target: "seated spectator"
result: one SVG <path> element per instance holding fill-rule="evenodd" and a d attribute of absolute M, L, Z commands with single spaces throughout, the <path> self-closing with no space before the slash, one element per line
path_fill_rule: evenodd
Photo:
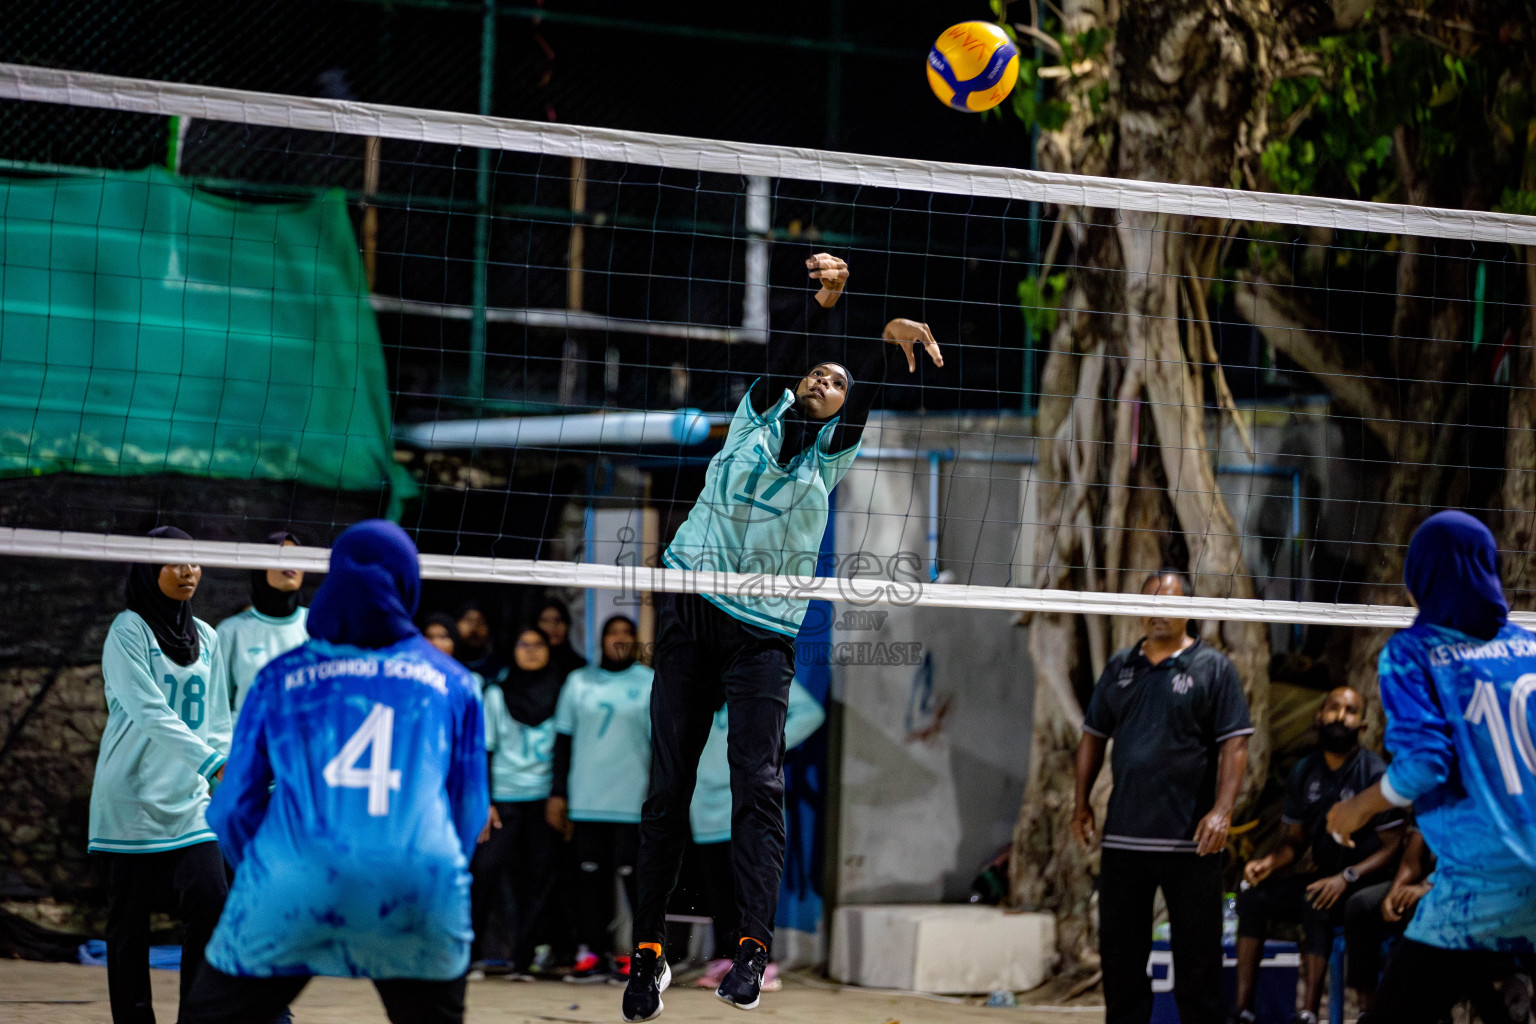
<path fill-rule="evenodd" d="M 1303 925 L 1303 1008 L 1293 1019 L 1293 1024 L 1315 1024 L 1335 928 L 1343 925 L 1348 896 L 1364 887 L 1389 879 L 1402 837 L 1403 813 L 1394 808 L 1377 815 L 1345 846 L 1336 841 L 1325 826 L 1326 813 L 1334 803 L 1371 787 L 1386 771 L 1382 758 L 1358 745 L 1365 710 L 1363 697 L 1349 686 L 1330 690 L 1316 716 L 1320 749 L 1296 763 L 1285 790 L 1280 843 L 1274 851 L 1245 865 L 1244 878 L 1250 887 L 1238 896 L 1239 930 L 1235 1021 L 1245 1024 L 1258 1020 L 1254 1011 L 1257 974 L 1269 925 L 1280 920 Z M 1304 874 L 1274 875 L 1300 858 L 1310 848 L 1316 871 Z"/>

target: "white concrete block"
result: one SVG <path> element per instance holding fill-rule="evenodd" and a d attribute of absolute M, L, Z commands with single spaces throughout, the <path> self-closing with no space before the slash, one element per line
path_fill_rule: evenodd
<path fill-rule="evenodd" d="M 836 981 L 870 987 L 954 994 L 982 993 L 1000 990 L 1025 991 L 1042 984 L 1049 975 L 1056 953 L 1055 917 L 1041 913 L 1008 914 L 995 907 L 947 904 L 943 905 L 855 905 L 836 908 L 829 971 Z"/>

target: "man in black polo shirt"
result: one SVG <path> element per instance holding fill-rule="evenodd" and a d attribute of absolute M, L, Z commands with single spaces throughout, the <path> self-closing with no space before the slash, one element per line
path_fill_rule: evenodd
<path fill-rule="evenodd" d="M 1301 759 L 1291 772 L 1285 789 L 1280 841 L 1274 852 L 1246 863 L 1243 878 L 1251 886 L 1238 897 L 1239 934 L 1235 1022 L 1253 1023 L 1255 984 L 1270 922 L 1285 921 L 1303 924 L 1303 1008 L 1293 1019 L 1293 1024 L 1315 1024 L 1335 928 L 1344 925 L 1347 898 L 1363 887 L 1391 880 L 1403 833 L 1404 813 L 1396 807 L 1379 814 L 1353 837 L 1353 848 L 1342 846 L 1329 834 L 1325 823 L 1328 810 L 1336 803 L 1370 788 L 1385 772 L 1385 764 L 1377 754 L 1359 747 L 1359 734 L 1364 724 L 1364 698 L 1347 685 L 1328 692 L 1315 718 L 1320 748 Z M 1315 871 L 1276 877 L 1274 873 L 1298 860 L 1310 846 Z M 1350 978 L 1354 987 L 1375 991 L 1375 979 Z"/>
<path fill-rule="evenodd" d="M 1090 844 L 1096 824 L 1088 796 L 1103 763 L 1107 741 L 1114 738 L 1113 786 L 1103 833 L 1099 894 L 1100 945 L 1107 1024 L 1148 1024 L 1154 1000 L 1147 965 L 1151 947 L 1154 893 L 1161 887 L 1169 913 L 1176 1004 L 1183 1024 L 1222 1024 L 1222 856 L 1232 813 L 1247 760 L 1248 737 L 1252 733 L 1246 701 L 1234 666 L 1224 655 L 1187 634 L 1188 619 L 1170 615 L 1147 618 L 1143 640 L 1111 657 L 1092 695 L 1076 760 L 1076 807 L 1072 825 L 1080 843 Z M 1166 571 L 1148 577 L 1142 593 L 1184 596 L 1191 592 L 1181 573 Z"/>

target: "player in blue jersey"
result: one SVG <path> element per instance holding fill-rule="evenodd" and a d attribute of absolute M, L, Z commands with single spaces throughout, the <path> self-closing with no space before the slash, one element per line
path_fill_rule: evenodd
<path fill-rule="evenodd" d="M 735 936 L 738 932 L 736 899 L 731 866 L 731 823 L 732 801 L 727 747 L 729 719 L 725 706 L 715 713 L 710 735 L 700 759 L 696 785 L 690 809 L 690 824 L 708 912 L 713 921 L 715 948 L 704 974 L 694 983 L 698 987 L 716 989 L 733 965 Z M 814 696 L 797 681 L 792 681 L 788 694 L 784 744 L 786 751 L 794 749 L 821 727 L 826 713 Z M 779 988 L 775 964 L 770 962 L 764 972 L 763 987 L 765 991 Z"/>
<path fill-rule="evenodd" d="M 239 722 L 225 777 L 208 814 L 236 878 L 182 1020 L 186 1024 L 266 1024 L 317 975 L 372 978 L 392 1022 L 461 1022 L 470 942 L 469 860 L 487 818 L 489 800 L 481 707 L 465 670 L 426 641 L 411 622 L 420 591 L 417 551 L 405 533 L 391 522 L 374 520 L 355 525 L 338 537 L 309 618 L 310 642 L 271 661 L 257 676 Z"/>
<path fill-rule="evenodd" d="M 485 689 L 486 748 L 489 756 L 492 804 L 486 839 L 472 860 L 474 925 L 477 946 L 470 980 L 483 977 L 488 961 L 507 961 L 512 980 L 533 981 L 527 970 L 534 956 L 533 928 L 543 912 L 550 891 L 555 864 L 556 834 L 545 821 L 546 804 L 551 792 L 556 707 L 566 674 L 552 662 L 549 642 L 542 632 L 530 626 L 515 635 L 512 662 Z"/>
<path fill-rule="evenodd" d="M 157 909 L 170 910 L 187 926 L 182 946 L 181 1003 L 184 1007 L 227 894 L 225 867 L 207 818 L 211 782 L 219 776 L 230 749 L 231 716 L 218 639 L 212 627 L 192 615 L 190 602 L 201 581 L 199 565 L 135 564 L 129 572 L 125 610 L 114 619 L 102 650 L 102 673 L 108 713 L 91 792 L 89 850 L 106 860 L 108 915 L 106 932 L 109 994 L 114 1024 L 154 1024 L 149 967 L 150 913 Z M 150 537 L 190 539 L 188 534 L 172 526 L 151 530 Z"/>
<path fill-rule="evenodd" d="M 633 906 L 638 827 L 651 757 L 650 716 L 653 669 L 638 662 L 635 624 L 625 616 L 612 616 L 602 625 L 600 665 L 579 668 L 567 678 L 556 710 L 553 786 L 547 812 L 549 825 L 570 835 L 578 867 L 575 900 L 579 948 L 574 970 L 564 979 L 574 983 L 600 982 L 623 976 L 624 962 L 615 962 L 610 926 L 615 916 L 615 871 L 621 879 Z"/>
<path fill-rule="evenodd" d="M 1404 562 L 1404 582 L 1419 612 L 1412 626 L 1391 636 L 1378 663 L 1381 695 L 1387 721 L 1385 744 L 1393 759 L 1382 781 L 1331 809 L 1326 828 L 1346 838 L 1383 809 L 1413 805 L 1420 831 L 1437 861 L 1430 888 L 1391 958 L 1371 1012 L 1361 1020 L 1395 1024 L 1439 1021 L 1462 998 L 1473 996 L 1485 1021 L 1529 1020 L 1529 979 L 1511 970 L 1513 962 L 1536 952 L 1536 700 L 1536 635 L 1508 621 L 1493 536 L 1485 526 L 1461 511 L 1434 514 L 1414 533 Z M 1505 988 L 1501 997 L 1491 994 L 1496 982 Z"/>
<path fill-rule="evenodd" d="M 755 1007 L 767 959 L 785 853 L 782 763 L 787 694 L 794 671 L 794 641 L 809 601 L 742 593 L 713 595 L 667 594 L 659 600 L 654 664 L 657 671 L 652 700 L 653 759 L 641 830 L 634 956 L 621 1010 L 626 1022 L 657 1017 L 670 975 L 663 952 L 666 907 L 689 839 L 689 810 L 699 760 L 717 708 L 726 705 L 733 795 L 732 854 L 740 922 L 735 965 L 716 993 L 737 1008 Z M 703 489 L 662 558 L 673 569 L 812 576 L 828 518 L 830 493 L 852 465 L 873 400 L 889 372 L 894 346 L 902 347 L 909 373 L 917 368 L 912 345 L 921 343 L 936 366 L 944 364 L 927 325 L 899 318 L 885 323 L 881 342 L 859 338 L 836 320 L 849 269 L 842 260 L 822 252 L 805 261 L 817 289 L 798 328 L 770 338 L 768 372 L 755 380 L 735 411 L 724 446 L 707 467 Z"/>
<path fill-rule="evenodd" d="M 251 607 L 224 620 L 217 627 L 221 650 L 232 695 L 232 709 L 236 720 L 258 671 L 273 658 L 307 641 L 307 609 L 298 604 L 305 573 L 294 569 L 259 569 L 251 571 Z M 279 530 L 268 537 L 268 542 L 280 546 L 299 546 L 301 542 L 295 534 Z"/>

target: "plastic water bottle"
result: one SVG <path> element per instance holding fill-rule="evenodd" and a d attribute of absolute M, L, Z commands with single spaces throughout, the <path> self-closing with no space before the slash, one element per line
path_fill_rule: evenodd
<path fill-rule="evenodd" d="M 1232 892 L 1225 893 L 1223 913 L 1222 941 L 1224 945 L 1231 945 L 1236 943 L 1238 925 L 1238 918 L 1236 908 L 1236 894 Z"/>

